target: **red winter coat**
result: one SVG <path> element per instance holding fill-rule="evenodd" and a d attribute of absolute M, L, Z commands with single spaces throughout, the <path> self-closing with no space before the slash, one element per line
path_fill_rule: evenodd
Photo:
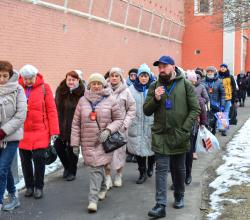
<path fill-rule="evenodd" d="M 28 101 L 28 107 L 27 116 L 26 120 L 24 124 L 24 137 L 22 141 L 20 141 L 19 146 L 20 149 L 28 150 L 32 150 L 46 148 L 48 147 L 51 134 L 52 135 L 59 135 L 59 130 L 58 117 L 55 103 L 51 89 L 49 85 L 45 83 L 41 74 L 38 74 L 35 84 L 32 87 Z M 27 91 L 23 81 L 20 76 L 19 82 L 23 87 L 26 93 Z M 42 84 L 44 86 L 44 90 L 43 88 Z"/>

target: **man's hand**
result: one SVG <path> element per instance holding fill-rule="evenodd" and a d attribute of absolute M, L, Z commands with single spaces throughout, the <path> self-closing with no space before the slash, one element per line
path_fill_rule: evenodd
<path fill-rule="evenodd" d="M 160 101 L 161 100 L 161 96 L 165 93 L 165 90 L 163 86 L 158 87 L 155 91 L 155 97 L 157 101 Z"/>

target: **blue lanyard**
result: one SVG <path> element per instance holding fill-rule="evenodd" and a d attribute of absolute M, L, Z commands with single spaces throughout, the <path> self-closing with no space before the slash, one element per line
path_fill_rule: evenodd
<path fill-rule="evenodd" d="M 174 81 L 174 82 L 169 90 L 168 90 L 166 86 L 163 87 L 165 87 L 165 91 L 168 97 L 169 95 L 170 97 L 171 92 L 172 92 L 176 85 L 176 81 Z"/>
<path fill-rule="evenodd" d="M 208 83 L 209 88 L 213 88 L 215 82 L 213 81 L 212 83 Z"/>
<path fill-rule="evenodd" d="M 96 107 L 101 101 L 105 99 L 105 98 L 104 96 L 101 100 L 94 103 L 93 103 L 89 101 L 91 105 L 92 111 L 95 112 Z"/>
<path fill-rule="evenodd" d="M 147 95 L 147 91 L 146 86 L 143 86 L 143 95 L 145 99 Z"/>

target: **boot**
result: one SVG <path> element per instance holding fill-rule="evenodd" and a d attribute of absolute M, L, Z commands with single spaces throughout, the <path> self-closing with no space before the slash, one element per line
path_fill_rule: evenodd
<path fill-rule="evenodd" d="M 126 162 L 129 162 L 127 163 L 132 162 L 133 155 L 129 154 L 128 154 L 126 158 Z"/>
<path fill-rule="evenodd" d="M 90 202 L 88 206 L 88 208 L 87 208 L 89 213 L 93 213 L 97 212 L 97 204 L 93 202 Z"/>
<path fill-rule="evenodd" d="M 114 185 L 116 187 L 121 187 L 122 185 L 122 174 L 121 173 L 117 173 L 115 176 Z"/>
<path fill-rule="evenodd" d="M 34 194 L 34 198 L 37 199 L 41 199 L 43 196 L 43 190 L 41 189 L 35 189 Z"/>
<path fill-rule="evenodd" d="M 64 169 L 63 176 L 61 176 L 65 179 L 68 177 L 69 173 L 70 172 L 66 169 Z"/>
<path fill-rule="evenodd" d="M 145 169 L 144 171 L 140 171 L 140 175 L 139 178 L 136 182 L 136 184 L 141 184 L 145 182 L 147 178 Z"/>
<path fill-rule="evenodd" d="M 153 165 L 149 165 L 147 171 L 147 173 L 148 177 L 152 177 L 153 173 Z"/>
<path fill-rule="evenodd" d="M 173 207 L 176 209 L 180 209 L 184 207 L 184 200 L 183 196 L 177 196 L 179 197 L 175 197 L 175 201 Z"/>
<path fill-rule="evenodd" d="M 100 193 L 99 191 L 98 197 L 100 201 L 101 199 L 101 201 L 105 199 L 106 197 L 107 191 L 102 191 Z"/>
<path fill-rule="evenodd" d="M 28 197 L 32 197 L 34 192 L 35 191 L 31 188 L 27 188 L 25 192 L 25 195 L 23 196 Z"/>
<path fill-rule="evenodd" d="M 113 186 L 112 180 L 110 175 L 107 175 L 106 177 L 106 181 L 105 181 L 107 189 L 108 190 L 110 190 Z"/>
<path fill-rule="evenodd" d="M 133 164 L 134 163 L 137 163 L 136 155 L 135 157 L 133 154 L 132 159 Z"/>
<path fill-rule="evenodd" d="M 71 181 L 75 180 L 75 175 L 71 174 L 68 174 L 67 178 L 66 179 L 67 181 Z"/>
<path fill-rule="evenodd" d="M 9 201 L 8 203 L 4 205 L 2 209 L 5 211 L 11 211 L 15 209 L 20 206 L 20 202 L 18 198 L 15 194 L 15 193 L 11 194 L 9 196 Z"/>
<path fill-rule="evenodd" d="M 227 136 L 227 132 L 224 130 L 221 132 L 222 136 Z"/>
<path fill-rule="evenodd" d="M 158 218 L 162 218 L 166 216 L 165 205 L 160 204 L 156 204 L 155 207 L 151 208 L 153 209 L 149 211 L 148 214 L 149 217 Z"/>

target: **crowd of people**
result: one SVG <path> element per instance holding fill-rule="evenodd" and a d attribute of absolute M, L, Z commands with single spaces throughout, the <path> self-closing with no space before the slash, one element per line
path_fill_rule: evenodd
<path fill-rule="evenodd" d="M 198 68 L 185 71 L 175 65 L 174 59 L 169 56 L 162 56 L 152 64 L 159 69 L 155 76 L 149 66 L 144 64 L 130 70 L 126 80 L 122 68 L 113 67 L 104 75 L 97 73 L 91 74 L 86 82 L 83 78 L 80 70 L 69 71 L 56 90 L 55 97 L 50 87 L 44 80 L 42 75 L 35 66 L 28 64 L 23 66 L 18 73 L 9 61 L 0 61 L 0 210 L 11 211 L 20 205 L 11 170 L 11 164 L 19 147 L 19 151 L 26 190 L 23 196 L 38 199 L 43 197 L 45 166 L 45 153 L 50 143 L 54 143 L 54 147 L 64 169 L 62 176 L 66 181 L 72 181 L 76 178 L 79 153 L 82 152 L 83 160 L 89 175 L 89 203 L 87 210 L 91 213 L 98 211 L 98 200 L 104 200 L 108 191 L 114 186 L 120 188 L 123 184 L 123 172 L 126 162 L 137 162 L 139 174 L 135 184 L 142 184 L 153 175 L 155 168 L 156 205 L 147 213 L 151 217 L 160 218 L 166 216 L 167 192 L 167 173 L 171 173 L 173 185 L 171 187 L 174 192 L 174 208 L 179 209 L 184 208 L 184 198 L 185 186 L 192 183 L 192 162 L 198 158 L 195 147 L 199 127 L 208 127 L 214 135 L 217 130 L 215 113 L 223 112 L 233 125 L 237 123 L 237 106 L 244 107 L 246 96 L 250 96 L 250 73 L 239 73 L 235 79 L 226 64 L 222 64 L 217 72 L 216 67 L 210 66 L 205 69 Z M 103 144 L 110 136 L 117 131 L 127 140 L 127 144 L 113 152 L 106 153 L 103 148 Z M 220 130 L 222 136 L 226 136 L 228 129 Z M 8 199 L 4 201 L 4 194 L 7 189 Z"/>

